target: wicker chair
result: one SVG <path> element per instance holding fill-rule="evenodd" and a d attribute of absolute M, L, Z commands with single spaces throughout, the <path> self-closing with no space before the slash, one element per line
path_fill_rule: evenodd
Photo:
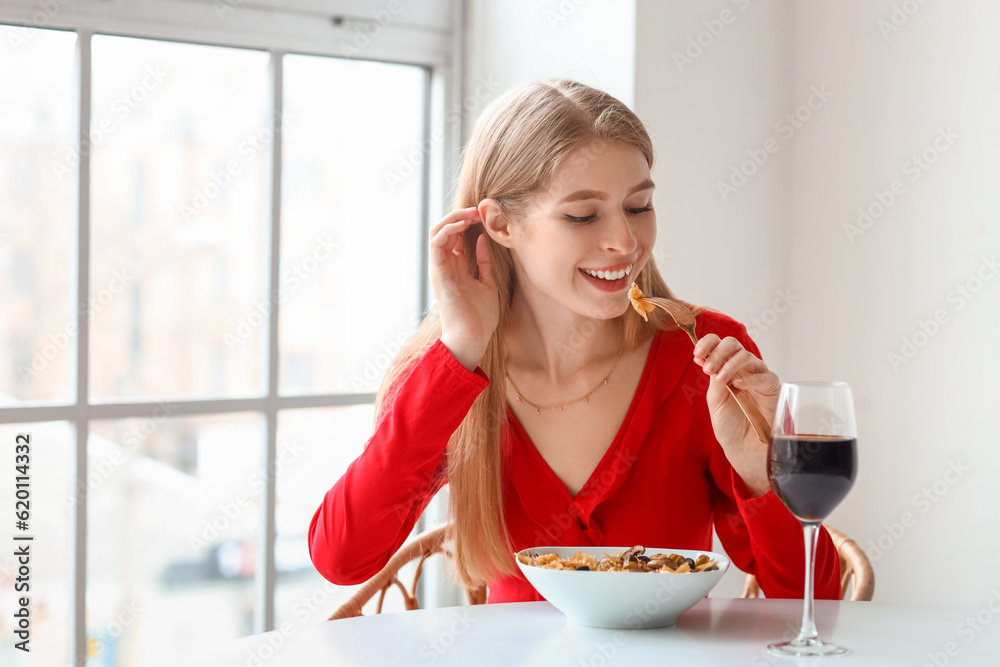
<path fill-rule="evenodd" d="M 403 546 L 374 577 L 368 581 L 346 602 L 331 615 L 328 620 L 362 616 L 362 607 L 379 592 L 379 598 L 375 614 L 381 613 L 383 601 L 387 592 L 391 586 L 396 585 L 402 593 L 406 610 L 419 609 L 419 602 L 416 597 L 416 589 L 424 562 L 431 555 L 442 553 L 447 557 L 451 557 L 450 534 L 452 525 L 449 523 L 420 534 L 411 542 Z M 397 577 L 399 571 L 406 563 L 419 558 L 410 591 L 406 589 Z M 475 589 L 466 589 L 469 604 L 484 604 L 486 600 L 486 587 Z"/>
<path fill-rule="evenodd" d="M 862 550 L 855 542 L 839 531 L 829 526 L 825 526 L 832 539 L 840 557 L 842 590 L 846 594 L 848 584 L 853 579 L 850 601 L 870 601 L 873 596 L 875 581 L 873 568 L 868 558 Z M 754 575 L 747 575 L 742 598 L 757 598 L 760 594 L 759 586 Z"/>

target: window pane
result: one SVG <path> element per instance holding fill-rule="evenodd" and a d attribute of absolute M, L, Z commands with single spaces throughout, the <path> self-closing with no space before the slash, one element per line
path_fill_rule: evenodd
<path fill-rule="evenodd" d="M 97 399 L 174 396 L 217 397 L 259 393 L 262 387 L 260 335 L 244 340 L 235 337 L 239 322 L 261 302 L 264 270 L 264 187 L 265 153 L 273 132 L 266 116 L 267 53 L 108 36 L 93 37 L 93 134 L 91 303 L 92 309 L 90 392 Z"/>
<path fill-rule="evenodd" d="M 275 598 L 275 627 L 290 621 L 295 628 L 323 621 L 356 591 L 357 586 L 336 586 L 326 581 L 312 566 L 308 551 L 308 528 L 313 515 L 327 492 L 361 452 L 371 432 L 374 408 L 371 404 L 339 408 L 284 411 L 279 415 L 276 469 L 276 538 L 275 557 L 278 574 Z M 386 597 L 383 611 L 402 611 L 404 607 L 399 591 L 394 589 Z M 373 613 L 378 596 L 365 607 L 366 613 Z M 409 587 L 412 576 L 403 579 Z"/>
<path fill-rule="evenodd" d="M 0 26 L 0 100 L 0 310 L 4 315 L 0 320 L 0 405 L 29 401 L 72 400 L 71 370 L 76 342 L 76 322 L 70 303 L 70 284 L 73 202 L 78 160 L 74 139 L 73 65 L 76 37 L 73 33 Z"/>
<path fill-rule="evenodd" d="M 280 340 L 281 350 L 280 390 L 284 393 L 373 391 L 400 345 L 414 329 L 418 313 L 418 276 L 423 147 L 424 70 L 416 67 L 305 56 L 285 56 L 285 104 L 295 115 L 286 119 L 283 149 Z"/>
<path fill-rule="evenodd" d="M 0 507 L 14 509 L 15 467 L 15 439 L 18 434 L 30 435 L 30 489 L 28 530 L 20 534 L 33 536 L 34 540 L 15 544 L 28 544 L 31 555 L 30 569 L 30 660 L 19 662 L 27 655 L 13 646 L 19 639 L 14 635 L 13 618 L 17 598 L 24 594 L 14 592 L 19 564 L 14 556 L 8 527 L 4 525 L 4 548 L 0 555 L 0 606 L 4 611 L 0 624 L 0 664 L 65 665 L 68 657 L 70 600 L 69 571 L 72 449 L 75 440 L 72 427 L 66 422 L 0 425 L 0 452 L 4 453 L 0 466 L 0 491 L 5 497 Z"/>
<path fill-rule="evenodd" d="M 87 631 L 111 656 L 103 664 L 151 667 L 184 664 L 185 656 L 201 654 L 222 643 L 251 633 L 255 604 L 253 581 L 262 484 L 260 452 L 263 438 L 263 421 L 258 415 L 242 414 L 193 418 L 170 418 L 170 403 L 162 403 L 145 419 L 93 422 L 89 441 Z"/>

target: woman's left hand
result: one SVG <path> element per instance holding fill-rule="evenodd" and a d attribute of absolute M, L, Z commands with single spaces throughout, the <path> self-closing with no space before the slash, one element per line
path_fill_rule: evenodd
<path fill-rule="evenodd" d="M 707 400 L 714 431 L 730 462 L 752 492 L 759 496 L 770 490 L 766 461 L 768 444 L 761 442 L 738 404 L 725 385 L 730 384 L 749 393 L 762 414 L 770 422 L 775 412 L 780 386 L 778 376 L 768 369 L 767 365 L 748 350 L 734 337 L 719 338 L 715 333 L 700 338 L 694 349 L 694 362 L 700 366 L 710 378 Z"/>

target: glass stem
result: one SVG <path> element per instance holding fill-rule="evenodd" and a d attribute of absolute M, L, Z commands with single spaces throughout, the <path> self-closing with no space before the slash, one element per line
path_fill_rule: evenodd
<path fill-rule="evenodd" d="M 798 644 L 815 642 L 818 635 L 814 620 L 814 577 L 815 555 L 818 533 L 818 523 L 803 523 L 806 566 L 803 600 L 803 616 L 801 628 L 798 636 L 794 642 Z"/>

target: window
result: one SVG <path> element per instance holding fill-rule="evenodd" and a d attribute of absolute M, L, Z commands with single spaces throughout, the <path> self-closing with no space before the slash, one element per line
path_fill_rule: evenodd
<path fill-rule="evenodd" d="M 0 236 L 0 305 L 5 316 L 0 321 L 0 406 L 35 401 L 70 401 L 71 393 L 72 338 L 75 324 L 69 292 L 73 229 L 73 168 L 65 165 L 73 162 L 73 63 L 76 37 L 73 33 L 40 31 L 15 51 L 9 39 L 19 34 L 16 28 L 0 26 L 0 87 L 18 94 L 0 94 Z"/>
<path fill-rule="evenodd" d="M 280 2 L 269 10 L 231 5 L 221 19 L 207 2 L 196 17 L 156 16 L 157 9 L 115 6 L 116 35 L 94 29 L 95 19 L 69 4 L 43 25 L 19 17 L 35 4 L 1 13 L 0 87 L 19 93 L 0 97 L 0 307 L 7 316 L 0 323 L 0 436 L 6 444 L 21 432 L 32 436 L 33 533 L 51 547 L 34 570 L 33 629 L 46 664 L 75 663 L 74 654 L 113 665 L 175 665 L 193 651 L 286 622 L 303 623 L 304 600 L 324 602 L 308 615 L 315 622 L 332 612 L 354 589 L 329 585 L 311 568 L 306 539 L 309 521 L 323 494 L 361 450 L 372 424 L 374 392 L 393 354 L 414 329 L 427 304 L 425 253 L 429 209 L 446 196 L 428 184 L 442 181 L 459 128 L 452 127 L 429 143 L 430 127 L 442 127 L 450 92 L 450 15 L 433 8 L 384 29 L 361 49 L 342 49 L 371 22 L 350 17 L 335 29 L 328 15 L 298 11 L 275 23 Z M 398 167 L 417 147 L 422 161 L 400 178 Z M 13 645 L 3 640 L 0 663 L 13 658 Z M 369 297 L 392 293 L 390 310 Z M 93 14 L 111 10 L 82 1 Z M 13 473 L 0 465 L 0 483 Z M 0 557 L 0 576 L 11 565 Z"/>

